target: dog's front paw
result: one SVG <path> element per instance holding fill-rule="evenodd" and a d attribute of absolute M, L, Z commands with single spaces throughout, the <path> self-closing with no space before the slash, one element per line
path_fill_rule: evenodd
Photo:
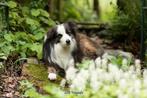
<path fill-rule="evenodd" d="M 54 73 L 49 73 L 48 75 L 48 79 L 51 80 L 56 80 L 57 79 L 57 75 Z"/>

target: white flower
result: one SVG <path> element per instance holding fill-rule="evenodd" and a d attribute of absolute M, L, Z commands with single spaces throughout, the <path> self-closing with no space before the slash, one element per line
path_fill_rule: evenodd
<path fill-rule="evenodd" d="M 128 80 L 130 80 L 130 79 L 132 76 L 132 74 L 131 74 L 127 71 L 123 73 L 123 78 L 124 78 Z"/>
<path fill-rule="evenodd" d="M 100 75 L 103 75 L 101 76 L 103 81 L 109 82 L 113 82 L 114 81 L 113 76 L 113 74 L 108 73 L 104 73 Z"/>
<path fill-rule="evenodd" d="M 131 65 L 129 68 L 128 72 L 131 74 L 134 74 L 135 73 L 135 69 L 134 65 Z"/>
<path fill-rule="evenodd" d="M 146 68 L 143 72 L 143 80 L 144 86 L 147 90 L 147 70 Z"/>
<path fill-rule="evenodd" d="M 105 59 L 102 59 L 102 68 L 106 69 L 108 66 L 107 67 L 108 63 L 108 59 L 107 58 L 103 58 Z"/>
<path fill-rule="evenodd" d="M 121 94 L 121 92 L 118 96 L 118 98 L 129 98 L 129 96 L 125 94 Z"/>
<path fill-rule="evenodd" d="M 69 82 L 70 81 L 74 79 L 76 75 L 77 69 L 73 67 L 69 67 L 66 72 L 66 78 Z"/>
<path fill-rule="evenodd" d="M 83 91 L 85 89 L 86 85 L 86 81 L 82 78 L 78 76 L 72 81 L 72 85 L 70 87 L 71 89 L 75 89 L 81 91 Z"/>
<path fill-rule="evenodd" d="M 95 91 L 94 92 L 99 90 L 100 86 L 101 88 L 102 83 L 98 81 L 91 81 L 90 84 L 91 88 Z"/>
<path fill-rule="evenodd" d="M 143 74 L 143 78 L 147 78 L 147 69 L 144 69 Z"/>
<path fill-rule="evenodd" d="M 134 82 L 134 87 L 136 90 L 141 89 L 141 81 L 138 79 L 137 78 Z"/>
<path fill-rule="evenodd" d="M 67 70 L 67 73 L 69 73 L 69 75 L 67 75 L 67 79 L 71 79 L 72 81 L 71 80 L 72 85 L 69 87 L 72 89 L 83 91 L 88 85 L 92 89 L 93 93 L 95 93 L 99 90 L 102 90 L 99 88 L 103 87 L 103 90 L 106 92 L 110 92 L 110 93 L 115 92 L 117 98 L 131 98 L 129 97 L 135 98 L 139 98 L 143 91 L 144 92 L 146 88 L 147 90 L 147 69 L 144 70 L 143 75 L 143 79 L 139 77 L 138 78 L 138 73 L 141 66 L 140 60 L 136 60 L 135 63 L 135 65 L 128 66 L 128 63 L 127 59 L 123 59 L 122 63 L 123 67 L 127 65 L 127 70 L 119 69 L 118 65 L 116 65 L 109 63 L 108 65 L 108 61 L 107 57 L 106 57 L 102 59 L 99 57 L 94 61 L 90 60 L 92 61 L 86 66 L 89 66 L 88 69 L 80 69 L 80 71 L 78 73 L 73 69 L 72 68 Z M 115 86 L 117 88 L 114 88 L 112 92 L 109 91 L 111 91 L 111 86 Z M 108 70 L 105 68 L 108 67 Z M 136 66 L 136 70 L 135 68 Z"/>
<path fill-rule="evenodd" d="M 90 75 L 90 82 L 94 82 L 98 80 L 98 78 L 97 71 L 95 69 Z"/>
<path fill-rule="evenodd" d="M 146 88 L 147 90 L 147 78 L 145 78 L 143 79 L 143 83 L 144 85 L 143 84 L 144 88 Z"/>
<path fill-rule="evenodd" d="M 81 69 L 80 73 L 82 77 L 86 80 L 89 78 L 89 71 L 87 70 Z"/>
<path fill-rule="evenodd" d="M 119 81 L 120 80 L 122 76 L 121 77 L 122 74 L 121 69 L 119 72 L 114 74 L 114 77 L 115 81 Z"/>
<path fill-rule="evenodd" d="M 91 61 L 89 65 L 86 65 L 90 67 L 88 69 L 89 71 L 90 72 L 91 72 L 96 69 L 95 63 L 92 61 L 92 63 Z"/>
<path fill-rule="evenodd" d="M 88 72 L 88 70 L 83 70 L 83 69 L 76 75 L 77 76 L 73 79 L 72 84 L 70 88 L 72 89 L 76 89 L 81 91 L 85 89 L 88 77 L 89 77 Z"/>
<path fill-rule="evenodd" d="M 62 79 L 60 83 L 60 85 L 61 87 L 65 87 L 66 81 L 66 79 Z"/>
<path fill-rule="evenodd" d="M 127 86 L 128 82 L 124 79 L 121 79 L 119 82 L 119 86 L 122 90 L 123 89 L 127 88 L 128 84 Z"/>
<path fill-rule="evenodd" d="M 126 66 L 128 63 L 127 59 L 125 57 L 122 62 L 122 66 Z"/>
<path fill-rule="evenodd" d="M 95 61 L 96 67 L 100 67 L 99 68 L 102 66 L 102 62 L 100 57 L 96 58 Z"/>
<path fill-rule="evenodd" d="M 135 62 L 135 67 L 140 69 L 141 67 L 141 61 L 138 59 L 136 59 Z"/>
<path fill-rule="evenodd" d="M 111 72 L 116 72 L 116 74 L 119 70 L 120 69 L 116 66 L 118 65 L 108 64 L 108 70 Z"/>

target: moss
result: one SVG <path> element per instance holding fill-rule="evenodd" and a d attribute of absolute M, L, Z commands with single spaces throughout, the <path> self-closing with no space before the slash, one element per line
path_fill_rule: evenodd
<path fill-rule="evenodd" d="M 62 78 L 58 76 L 57 78 L 59 78 L 55 81 L 49 81 L 48 78 L 47 68 L 43 65 L 39 64 L 25 64 L 23 67 L 23 71 L 22 69 L 23 75 L 25 78 L 26 79 L 34 84 L 34 85 L 42 88 L 44 86 L 51 83 L 58 84 L 59 84 Z"/>
<path fill-rule="evenodd" d="M 49 81 L 47 77 L 48 76 L 47 69 L 46 67 L 45 69 L 45 66 L 37 64 L 25 64 L 22 71 L 24 76 L 26 76 L 24 77 L 35 85 L 41 87 L 47 84 L 48 82 L 49 84 Z"/>
<path fill-rule="evenodd" d="M 47 71 L 47 69 L 42 65 L 36 65 L 30 64 L 32 65 L 27 66 L 27 68 L 30 74 L 34 75 L 32 76 L 40 80 L 46 81 L 47 79 L 47 74 L 48 76 Z"/>

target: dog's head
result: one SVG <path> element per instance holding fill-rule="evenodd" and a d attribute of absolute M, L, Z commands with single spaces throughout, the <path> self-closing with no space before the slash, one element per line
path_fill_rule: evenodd
<path fill-rule="evenodd" d="M 49 31 L 45 37 L 44 41 L 48 40 L 50 40 L 48 41 L 53 43 L 62 45 L 64 47 L 68 47 L 74 43 L 76 34 L 76 24 L 72 22 L 68 22 L 66 23 L 65 23 L 58 25 Z"/>

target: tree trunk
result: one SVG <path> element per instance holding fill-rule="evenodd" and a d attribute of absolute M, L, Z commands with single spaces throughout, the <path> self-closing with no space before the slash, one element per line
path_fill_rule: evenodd
<path fill-rule="evenodd" d="M 93 9 L 97 14 L 98 16 L 99 14 L 99 1 L 98 0 L 94 0 L 93 3 Z"/>
<path fill-rule="evenodd" d="M 122 11 L 124 11 L 124 7 L 125 5 L 123 0 L 117 0 L 117 4 L 118 8 Z"/>
<path fill-rule="evenodd" d="M 57 17 L 60 22 L 62 21 L 62 12 L 63 4 L 63 0 L 57 0 L 57 5 L 58 13 L 58 17 Z"/>
<path fill-rule="evenodd" d="M 53 0 L 48 0 L 48 11 L 52 17 L 54 7 L 54 3 Z"/>

